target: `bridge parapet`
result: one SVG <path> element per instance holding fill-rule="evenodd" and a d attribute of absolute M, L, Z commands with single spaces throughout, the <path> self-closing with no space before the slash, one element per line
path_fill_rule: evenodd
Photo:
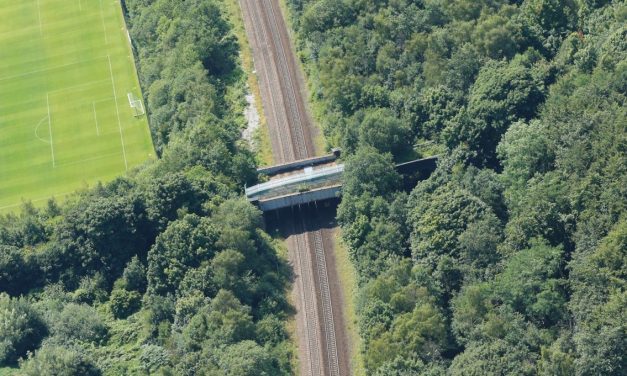
<path fill-rule="evenodd" d="M 343 182 L 344 164 L 336 164 L 336 156 L 330 155 L 321 157 L 298 161 L 283 165 L 266 168 L 268 174 L 273 174 L 272 180 L 244 189 L 249 201 L 257 203 L 263 211 L 267 211 L 339 197 Z M 425 179 L 435 170 L 438 156 L 426 158 L 412 161 L 396 165 L 396 169 L 404 178 L 407 189 L 412 189 L 417 181 Z"/>
<path fill-rule="evenodd" d="M 341 185 L 341 178 L 344 171 L 344 164 L 316 169 L 311 167 L 307 167 L 297 174 L 290 175 L 265 182 L 246 189 L 246 196 L 251 201 L 255 201 L 284 195 L 294 193 L 303 192 L 322 187 L 336 185 Z"/>
<path fill-rule="evenodd" d="M 335 161 L 340 157 L 341 150 L 336 148 L 332 150 L 332 153 L 327 155 L 299 160 L 283 164 L 259 168 L 257 170 L 258 173 L 270 176 L 286 173 L 304 168 L 333 163 Z"/>

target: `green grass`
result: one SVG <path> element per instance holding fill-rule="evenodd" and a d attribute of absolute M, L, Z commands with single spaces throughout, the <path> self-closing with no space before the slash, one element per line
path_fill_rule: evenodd
<path fill-rule="evenodd" d="M 140 98 L 141 94 L 130 46 L 119 2 L 111 0 L 0 0 L 0 117 L 0 212 L 12 211 L 24 200 L 32 200 L 35 204 L 42 203 L 52 196 L 60 198 L 84 186 L 112 179 L 155 155 L 145 115 L 136 119 L 127 97 L 129 92 Z"/>
<path fill-rule="evenodd" d="M 5 367 L 7 368 L 0 367 L 0 376 L 12 376 L 16 374 L 17 370 L 16 368 L 11 368 Z"/>
<path fill-rule="evenodd" d="M 345 304 L 344 309 L 346 328 L 348 334 L 350 354 L 350 358 L 351 374 L 355 376 L 361 376 L 366 374 L 364 367 L 364 360 L 361 352 L 362 344 L 358 331 L 358 318 L 356 310 L 356 297 L 358 293 L 357 277 L 357 273 L 349 258 L 348 250 L 341 238 L 341 231 L 339 228 L 335 231 L 334 238 L 334 246 L 336 263 Z"/>

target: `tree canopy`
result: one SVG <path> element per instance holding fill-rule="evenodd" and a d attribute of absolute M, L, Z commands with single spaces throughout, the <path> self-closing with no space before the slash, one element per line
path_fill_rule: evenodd
<path fill-rule="evenodd" d="M 127 0 L 122 2 L 137 58 L 137 64 L 152 132 L 159 157 L 113 181 L 73 194 L 61 205 L 52 200 L 42 209 L 26 203 L 21 213 L 0 216 L 0 373 L 4 375 L 4 367 L 19 367 L 19 375 L 183 375 L 222 374 L 241 375 L 279 375 L 292 373 L 293 356 L 285 325 L 290 311 L 285 293 L 290 274 L 283 260 L 277 256 L 274 242 L 262 229 L 261 212 L 240 197 L 245 183 L 255 182 L 254 155 L 239 135 L 245 124 L 241 112 L 246 79 L 240 67 L 239 49 L 221 0 Z"/>
<path fill-rule="evenodd" d="M 346 155 L 345 186 L 337 217 L 358 279 L 357 310 L 366 375 L 432 375 L 592 375 L 625 373 L 625 292 L 624 233 L 627 197 L 627 147 L 625 5 L 622 1 L 492 0 L 458 0 L 450 1 L 288 0 L 296 40 L 313 93 L 312 101 L 330 145 L 342 147 Z M 438 169 L 406 194 L 394 171 L 393 163 L 439 154 Z"/>

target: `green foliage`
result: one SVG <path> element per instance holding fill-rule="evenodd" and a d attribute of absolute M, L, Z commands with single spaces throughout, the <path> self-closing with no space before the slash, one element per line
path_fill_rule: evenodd
<path fill-rule="evenodd" d="M 27 280 L 30 273 L 28 264 L 21 250 L 17 247 L 0 244 L 0 286 L 2 286 L 2 290 L 10 294 L 15 295 L 24 290 L 24 285 L 28 286 Z"/>
<path fill-rule="evenodd" d="M 358 275 L 358 322 L 369 375 L 509 374 L 586 375 L 625 373 L 625 277 L 627 166 L 625 162 L 626 86 L 625 6 L 622 2 L 537 0 L 369 1 L 291 0 L 297 39 L 327 140 L 346 152 L 345 185 L 337 217 Z M 25 374 L 134 374 L 293 374 L 290 344 L 283 324 L 290 311 L 284 293 L 290 276 L 262 230 L 262 214 L 243 199 L 233 199 L 244 182 L 255 181 L 252 155 L 239 139 L 242 123 L 231 93 L 243 84 L 233 36 L 216 0 L 124 1 L 135 48 L 152 128 L 161 158 L 122 178 L 70 197 L 67 204 L 40 209 L 25 204 L 22 214 L 0 217 L 0 291 L 29 298 L 0 297 L 0 363 L 12 363 L 36 350 L 22 365 Z M 438 170 L 407 195 L 395 170 L 394 160 L 440 153 Z M 52 334 L 37 351 L 48 329 L 36 311 L 43 312 Z"/>
<path fill-rule="evenodd" d="M 350 21 L 350 8 L 346 5 L 344 1 L 324 0 L 319 2 L 313 3 L 304 11 L 301 21 L 300 20 L 304 35 L 309 35 L 315 32 L 321 32 L 340 25 L 344 25 Z"/>
<path fill-rule="evenodd" d="M 345 172 L 345 179 L 343 185 L 343 190 L 344 194 L 352 196 L 360 196 L 367 193 L 374 197 L 387 194 L 397 188 L 399 183 L 399 175 L 394 171 L 394 167 L 390 154 L 384 155 L 380 154 L 371 148 L 362 148 L 360 151 L 346 161 Z"/>
<path fill-rule="evenodd" d="M 410 210 L 408 214 L 409 222 L 412 227 L 411 244 L 413 257 L 419 263 L 428 267 L 448 291 L 458 290 L 466 274 L 477 274 L 470 266 L 482 257 L 472 252 L 472 242 L 484 240 L 469 239 L 476 230 L 469 225 L 482 226 L 488 223 L 498 229 L 498 222 L 487 205 L 467 191 L 459 187 L 452 181 L 436 188 L 432 191 L 428 183 L 422 183 L 413 191 L 409 202 Z M 499 259 L 494 250 L 481 249 L 488 254 L 488 265 Z"/>
<path fill-rule="evenodd" d="M 544 95 L 543 78 L 542 73 L 535 70 L 533 64 L 538 64 L 536 55 L 531 52 L 530 56 L 520 55 L 510 62 L 502 61 L 489 61 L 481 70 L 469 93 L 468 106 L 466 111 L 461 112 L 457 124 L 453 123 L 451 127 L 446 129 L 444 136 L 449 146 L 453 147 L 462 143 L 476 154 L 477 162 L 493 164 L 495 157 L 495 147 L 511 123 L 520 119 L 526 120 L 535 115 L 538 105 L 543 101 Z"/>
<path fill-rule="evenodd" d="M 222 370 L 222 374 L 232 376 L 254 376 L 258 375 L 263 376 L 279 375 L 279 370 L 270 353 L 264 348 L 252 341 L 243 341 L 234 345 L 226 347 L 222 352 L 218 364 L 220 370 Z M 243 358 L 242 354 L 247 354 Z"/>
<path fill-rule="evenodd" d="M 556 375 L 563 376 L 576 374 L 576 370 L 574 360 L 574 347 L 571 340 L 565 337 L 560 337 L 549 347 L 543 347 L 541 351 L 541 357 L 538 362 L 538 375 Z"/>
<path fill-rule="evenodd" d="M 148 105 L 153 133 L 156 137 L 157 149 L 161 150 L 170 139 L 170 134 L 195 125 L 216 110 L 219 90 L 211 80 L 211 75 L 227 75 L 234 69 L 234 57 L 237 49 L 233 35 L 228 35 L 229 26 L 221 16 L 220 10 L 214 1 L 178 1 L 174 3 L 163 1 L 148 5 L 140 1 L 125 1 L 131 23 L 131 32 L 137 45 L 141 64 L 140 79 L 147 90 Z M 158 60 L 153 58 L 159 56 Z"/>
<path fill-rule="evenodd" d="M 244 121 L 238 96 L 244 89 L 245 77 L 238 65 L 238 45 L 222 11 L 223 3 L 215 0 L 171 1 L 126 0 L 122 4 L 132 37 L 151 127 L 160 158 L 130 172 L 125 176 L 69 196 L 62 206 L 52 202 L 43 210 L 26 203 L 20 215 L 0 216 L 0 291 L 16 295 L 27 294 L 29 298 L 0 298 L 0 364 L 14 364 L 31 350 L 29 358 L 21 364 L 20 374 L 55 375 L 194 374 L 253 374 L 292 374 L 292 349 L 284 327 L 289 307 L 284 293 L 290 276 L 285 264 L 278 258 L 268 235 L 262 231 L 263 220 L 260 211 L 238 196 L 244 183 L 256 180 L 253 155 L 239 138 Z"/>
<path fill-rule="evenodd" d="M 625 286 L 627 278 L 625 272 L 627 241 L 627 221 L 623 219 L 591 250 L 579 250 L 571 262 L 573 295 L 569 306 L 578 325 L 574 335 L 574 341 L 580 356 L 575 362 L 577 368 L 584 374 L 624 372 L 626 342 L 625 337 L 625 324 L 623 319 L 625 315 Z"/>
<path fill-rule="evenodd" d="M 59 313 L 51 316 L 49 324 L 50 328 L 50 334 L 55 337 L 55 341 L 63 343 L 66 342 L 70 343 L 74 340 L 98 344 L 104 341 L 107 334 L 107 328 L 103 320 L 95 309 L 87 305 L 70 303 L 64 306 L 63 310 Z"/>
<path fill-rule="evenodd" d="M 239 252 L 234 250 L 227 249 L 219 253 L 212 259 L 211 264 L 213 271 L 214 284 L 219 288 L 236 291 L 240 290 L 238 288 L 245 258 L 246 257 Z"/>
<path fill-rule="evenodd" d="M 381 337 L 371 340 L 366 359 L 366 368 L 376 369 L 386 361 L 393 360 L 396 356 L 407 357 L 411 354 L 416 354 L 428 360 L 437 359 L 446 342 L 446 329 L 444 316 L 432 305 L 423 303 L 416 306 L 413 311 L 398 315 L 391 325 L 390 331 L 383 333 Z"/>
<path fill-rule="evenodd" d="M 361 145 L 371 146 L 383 153 L 391 152 L 395 154 L 399 154 L 407 150 L 410 145 L 408 143 L 409 137 L 409 129 L 388 109 L 373 109 L 367 111 L 361 123 L 359 130 L 359 141 Z"/>
<path fill-rule="evenodd" d="M 62 260 L 74 264 L 82 271 L 102 272 L 106 278 L 120 274 L 128 261 L 138 249 L 145 249 L 147 245 L 146 234 L 139 230 L 145 226 L 145 221 L 142 202 L 137 198 L 132 196 L 121 196 L 119 197 L 92 197 L 88 200 L 81 200 L 78 205 L 70 208 L 64 221 L 57 231 L 59 240 L 54 246 L 60 247 L 59 251 L 63 253 L 74 253 L 74 260 Z M 76 276 L 68 276 L 67 283 L 75 283 Z"/>
<path fill-rule="evenodd" d="M 147 282 L 146 281 L 146 269 L 137 256 L 134 256 L 129 262 L 124 270 L 122 275 L 123 287 L 128 290 L 141 292 L 145 291 Z"/>
<path fill-rule="evenodd" d="M 338 220 L 345 228 L 343 235 L 344 239 L 350 246 L 350 255 L 361 275 L 373 277 L 381 271 L 391 256 L 405 254 L 407 248 L 406 229 L 396 221 L 389 221 L 390 217 L 403 216 L 406 197 L 402 196 L 395 197 L 389 194 L 400 185 L 400 178 L 394 167 L 390 154 L 380 154 L 370 147 L 363 147 L 346 161 L 343 188 L 343 199 L 338 209 Z"/>
<path fill-rule="evenodd" d="M 293 13 L 297 42 L 313 91 L 313 99 L 330 145 L 343 147 L 346 161 L 345 186 L 337 218 L 359 281 L 358 316 L 368 374 L 378 375 L 440 374 L 463 375 L 588 375 L 625 373 L 625 219 L 627 196 L 626 129 L 627 53 L 624 2 L 536 0 L 512 1 L 366 1 L 287 0 Z M 426 156 L 440 153 L 438 169 L 407 196 L 401 192 L 391 162 L 412 155 Z"/>
<path fill-rule="evenodd" d="M 88 355 L 84 354 L 80 349 L 69 348 L 53 345 L 45 345 L 31 357 L 23 363 L 20 370 L 20 374 L 31 376 L 48 375 L 71 376 L 77 375 L 94 376 L 99 376 L 103 373 L 95 365 Z"/>
<path fill-rule="evenodd" d="M 540 325 L 552 325 L 560 321 L 565 312 L 566 295 L 565 290 L 566 281 L 560 278 L 563 269 L 562 258 L 563 250 L 559 247 L 550 247 L 538 241 L 534 241 L 530 249 L 520 251 L 507 260 L 504 270 L 494 281 L 495 294 L 503 303 L 511 306 L 514 310 L 526 314 L 528 318 Z"/>
<path fill-rule="evenodd" d="M 503 57 L 512 58 L 526 44 L 525 27 L 523 22 L 520 18 L 518 8 L 514 6 L 503 6 L 497 14 L 491 13 L 483 13 L 474 32 L 475 32 L 474 38 L 478 47 L 484 55 L 494 59 L 499 59 Z"/>
<path fill-rule="evenodd" d="M 407 359 L 415 355 L 426 361 L 437 359 L 445 348 L 448 340 L 444 316 L 437 307 L 436 303 L 440 294 L 439 288 L 432 282 L 423 269 L 417 266 L 413 268 L 409 260 L 404 260 L 364 286 L 360 300 L 361 309 L 364 313 L 360 321 L 360 332 L 367 345 L 366 367 L 372 371 L 399 357 Z"/>
<path fill-rule="evenodd" d="M 461 354 L 454 359 L 450 369 L 450 375 L 466 375 L 470 376 L 489 375 L 514 375 L 519 376 L 535 374 L 534 358 L 533 354 L 523 347 L 518 346 L 514 346 L 502 340 L 498 340 L 487 344 L 481 344 L 469 347 Z"/>
<path fill-rule="evenodd" d="M 169 292 L 174 293 L 188 270 L 199 266 L 201 262 L 210 259 L 215 251 L 215 244 L 218 235 L 216 230 L 209 219 L 192 215 L 188 215 L 181 220 L 172 222 L 168 227 L 156 240 L 148 255 L 148 269 L 147 274 L 149 291 L 162 294 Z"/>
<path fill-rule="evenodd" d="M 93 276 L 86 276 L 82 278 L 77 289 L 73 293 L 73 302 L 89 304 L 101 303 L 107 299 L 108 294 L 106 290 L 106 283 L 105 279 L 101 273 L 97 273 Z"/>
<path fill-rule="evenodd" d="M 466 272 L 471 279 L 484 279 L 494 274 L 495 265 L 500 261 L 501 256 L 497 249 L 499 244 L 503 240 L 499 230 L 500 224 L 497 218 L 491 215 L 487 215 L 484 219 L 469 223 L 464 232 L 459 235 L 458 240 L 460 251 L 460 260 L 462 264 L 467 266 Z"/>
<path fill-rule="evenodd" d="M 3 293 L 0 296 L 0 365 L 8 365 L 15 364 L 21 358 L 25 357 L 28 351 L 32 351 L 38 347 L 41 341 L 47 333 L 47 328 L 40 315 L 26 298 L 12 298 Z"/>
<path fill-rule="evenodd" d="M 141 294 L 136 291 L 130 291 L 123 289 L 114 289 L 111 293 L 109 302 L 111 311 L 116 318 L 122 319 L 127 317 L 131 314 L 138 310 L 141 306 Z"/>
<path fill-rule="evenodd" d="M 556 33 L 562 34 L 575 29 L 577 21 L 577 6 L 575 1 L 571 0 L 566 1 L 548 0 L 526 0 L 523 4 L 522 9 L 525 14 L 533 24 L 537 25 L 543 32 L 550 35 Z"/>
<path fill-rule="evenodd" d="M 523 190 L 528 180 L 532 179 L 535 174 L 542 174 L 551 170 L 554 165 L 554 157 L 548 143 L 547 131 L 546 126 L 538 121 L 534 121 L 529 124 L 522 122 L 514 123 L 508 130 L 497 147 L 497 151 L 504 168 L 502 178 L 509 188 L 509 196 L 512 203 L 519 201 L 519 197 L 513 196 L 514 194 Z"/>
<path fill-rule="evenodd" d="M 147 344 L 142 346 L 142 351 L 139 357 L 140 365 L 141 369 L 149 374 L 153 374 L 160 370 L 162 367 L 166 367 L 171 364 L 170 357 L 169 353 L 164 348 L 160 346 Z"/>

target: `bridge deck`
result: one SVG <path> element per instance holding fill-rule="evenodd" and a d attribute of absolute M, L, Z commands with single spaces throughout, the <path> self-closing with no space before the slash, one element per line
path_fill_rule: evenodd
<path fill-rule="evenodd" d="M 341 185 L 341 180 L 344 169 L 344 164 L 333 166 L 316 169 L 309 167 L 304 169 L 301 173 L 274 179 L 246 189 L 246 195 L 250 201 L 255 201 L 286 195 L 292 193 L 297 193 L 327 186 Z"/>

